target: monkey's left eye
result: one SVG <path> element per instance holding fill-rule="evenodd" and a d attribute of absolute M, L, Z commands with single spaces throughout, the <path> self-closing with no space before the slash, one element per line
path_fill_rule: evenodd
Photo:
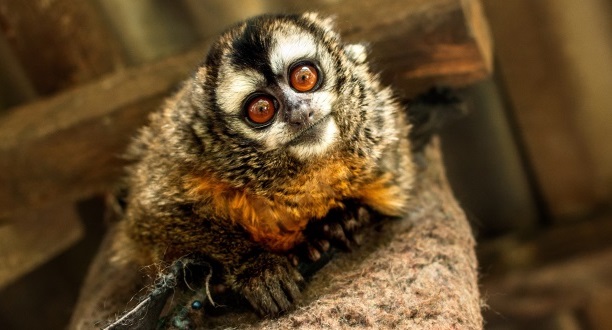
<path fill-rule="evenodd" d="M 260 95 L 251 99 L 247 104 L 246 109 L 246 115 L 249 121 L 256 125 L 264 125 L 270 122 L 274 116 L 276 112 L 275 102 L 270 96 L 264 95 Z"/>
<path fill-rule="evenodd" d="M 307 92 L 312 90 L 318 85 L 319 81 L 319 74 L 317 69 L 315 65 L 309 62 L 300 62 L 295 64 L 290 68 L 289 73 L 289 81 L 292 88 L 299 92 Z"/>

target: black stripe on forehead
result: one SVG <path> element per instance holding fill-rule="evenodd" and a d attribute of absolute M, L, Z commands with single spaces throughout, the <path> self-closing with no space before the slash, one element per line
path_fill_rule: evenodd
<path fill-rule="evenodd" d="M 269 52 L 272 41 L 271 37 L 269 24 L 267 24 L 263 16 L 258 18 L 247 21 L 243 33 L 235 38 L 232 43 L 232 51 L 230 55 L 230 63 L 240 68 L 247 68 L 252 69 L 263 74 L 268 81 L 272 81 L 274 76 L 269 63 Z"/>

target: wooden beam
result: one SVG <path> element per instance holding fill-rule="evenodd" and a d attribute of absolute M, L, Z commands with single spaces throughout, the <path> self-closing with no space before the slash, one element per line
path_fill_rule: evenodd
<path fill-rule="evenodd" d="M 74 205 L 63 205 L 59 204 L 48 206 L 43 208 L 20 212 L 13 215 L 17 221 L 10 223 L 0 223 L 0 288 L 16 279 L 22 274 L 32 270 L 37 266 L 48 260 L 52 256 L 59 254 L 83 236 L 84 229 L 80 222 Z M 47 221 L 50 216 L 54 221 Z"/>
<path fill-rule="evenodd" d="M 485 318 L 490 328 L 507 328 L 512 329 L 529 328 L 535 324 L 553 329 L 610 329 L 612 322 L 609 311 L 612 306 L 612 281 L 610 275 L 612 271 L 612 249 L 608 248 L 546 266 L 528 270 L 511 272 L 502 276 L 490 277 L 481 281 L 481 290 L 486 298 Z M 567 327 L 568 318 L 576 325 Z M 566 326 L 560 326 L 563 322 Z"/>
<path fill-rule="evenodd" d="M 366 42 L 370 44 L 374 66 L 381 71 L 383 80 L 403 89 L 406 93 L 411 94 L 422 91 L 433 85 L 463 86 L 482 79 L 492 72 L 492 62 L 491 41 L 488 26 L 479 0 L 440 0 L 380 1 L 290 1 L 287 9 L 293 11 L 314 10 L 337 17 L 337 24 L 341 31 L 344 39 L 353 42 Z"/>
<path fill-rule="evenodd" d="M 612 137 L 612 116 L 609 110 L 612 103 L 604 90 L 609 90 L 610 75 L 602 74 L 607 63 L 612 63 L 604 55 L 609 53 L 604 31 L 609 31 L 594 24 L 598 17 L 582 14 L 586 7 L 592 7 L 593 3 L 578 5 L 573 2 L 517 0 L 513 1 L 486 0 L 484 6 L 491 21 L 491 29 L 497 41 L 496 53 L 500 66 L 500 76 L 506 88 L 528 160 L 533 167 L 534 174 L 553 220 L 570 221 L 589 214 L 595 208 L 602 204 L 609 204 L 612 178 L 612 148 L 608 142 Z M 584 24 L 566 24 L 562 16 L 575 18 L 581 17 Z M 578 30 L 582 33 L 560 33 L 569 29 L 573 31 Z M 574 54 L 568 54 L 569 46 L 574 46 Z M 576 70 L 583 67 L 588 74 Z M 575 46 L 586 42 L 588 47 Z M 580 10 L 566 10 L 574 6 Z M 590 84 L 598 88 L 584 88 Z M 590 54 L 584 49 L 595 49 Z"/>
<path fill-rule="evenodd" d="M 176 83 L 184 78 L 200 59 L 202 49 L 180 56 L 171 58 L 149 65 L 120 72 L 49 99 L 16 109 L 0 120 L 0 180 L 4 189 L 0 191 L 0 209 L 7 213 L 12 210 L 24 209 L 53 200 L 73 200 L 109 188 L 121 170 L 120 155 L 138 127 L 146 121 L 147 113 L 159 106 L 162 99 Z"/>
<path fill-rule="evenodd" d="M 612 235 L 612 214 L 607 214 L 587 220 L 571 223 L 562 223 L 545 230 L 533 233 L 527 237 L 519 235 L 508 235 L 497 239 L 480 242 L 477 250 L 479 262 L 483 269 L 487 269 L 489 275 L 505 274 L 510 272 L 530 270 L 539 266 L 554 264 L 566 259 L 612 248 L 612 243 L 609 239 Z"/>
<path fill-rule="evenodd" d="M 89 1 L 68 0 L 36 1 L 4 0 L 0 4 L 0 35 L 5 38 L 14 55 L 19 59 L 20 63 L 36 92 L 42 95 L 50 95 L 60 90 L 94 79 L 114 70 L 124 63 L 120 46 L 115 40 L 112 33 L 99 13 L 97 6 Z"/>

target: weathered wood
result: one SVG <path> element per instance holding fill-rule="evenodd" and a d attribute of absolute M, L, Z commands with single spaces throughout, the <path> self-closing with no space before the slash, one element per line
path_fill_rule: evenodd
<path fill-rule="evenodd" d="M 0 34 L 0 112 L 5 109 L 11 107 L 31 101 L 36 97 L 36 93 L 33 88 L 18 60 L 14 55 L 4 37 Z"/>
<path fill-rule="evenodd" d="M 143 67 L 126 70 L 93 83 L 85 85 L 49 99 L 16 109 L 0 120 L 0 178 L 3 188 L 0 192 L 0 210 L 7 212 L 42 204 L 50 200 L 69 200 L 85 196 L 110 186 L 120 171 L 120 155 L 138 127 L 145 122 L 147 113 L 159 106 L 163 97 L 181 80 L 189 73 L 201 57 L 202 49 L 181 56 L 172 58 Z"/>
<path fill-rule="evenodd" d="M 325 1 L 308 2 L 300 1 L 290 1 L 286 8 L 293 11 L 314 10 L 338 17 L 337 24 L 346 40 L 354 42 L 366 41 L 371 45 L 372 57 L 377 68 L 382 70 L 383 80 L 403 89 L 407 93 L 412 94 L 435 84 L 441 85 L 462 86 L 484 78 L 491 72 L 492 62 L 491 41 L 486 21 L 479 0 L 442 0 L 380 1 L 345 1 Z"/>
<path fill-rule="evenodd" d="M 82 237 L 84 229 L 79 220 L 75 207 L 60 205 L 54 205 L 46 208 L 21 212 L 14 214 L 16 222 L 9 224 L 0 222 L 0 288 L 15 279 L 20 275 L 33 269 L 38 265 L 48 260 L 48 258 L 61 252 Z M 54 221 L 47 221 L 45 215 L 53 214 Z"/>
<path fill-rule="evenodd" d="M 610 109 L 612 102 L 606 87 L 610 85 L 610 75 L 602 74 L 610 64 L 610 58 L 602 59 L 601 54 L 610 54 L 609 48 L 610 42 L 605 40 L 605 28 L 592 23 L 598 16 L 578 15 L 586 9 L 582 7 L 593 7 L 593 2 L 577 4 L 571 1 L 533 1 L 527 0 L 505 1 L 488 0 L 484 2 L 486 10 L 491 22 L 491 29 L 496 39 L 496 54 L 499 60 L 500 74 L 507 91 L 524 145 L 539 186 L 553 219 L 572 219 L 590 213 L 598 204 L 609 203 L 612 187 L 612 161 L 610 141 L 612 137 L 612 113 Z M 589 48 L 596 50 L 591 53 L 576 51 L 572 55 L 567 52 L 570 44 L 583 43 L 590 39 Z M 583 24 L 576 23 L 570 24 L 563 22 L 570 16 L 574 18 L 581 17 Z M 574 69 L 592 66 L 596 62 L 596 68 L 581 72 Z M 591 39 L 593 34 L 601 35 L 600 39 Z M 596 85 L 596 89 L 588 88 L 589 84 Z M 570 33 L 561 32 L 567 30 L 574 31 Z M 554 15 L 557 11 L 564 15 Z M 520 16 L 520 25 L 516 20 Z"/>
<path fill-rule="evenodd" d="M 20 221 L 18 215 L 27 210 L 35 210 L 49 205 L 69 207 L 71 202 L 109 189 L 117 179 L 123 164 L 119 156 L 138 127 L 145 122 L 147 113 L 159 106 L 163 97 L 195 67 L 205 54 L 206 44 L 187 53 L 135 68 L 127 69 L 75 88 L 48 99 L 14 109 L 0 119 L 0 221 L 8 227 Z M 490 69 L 490 52 L 488 39 L 475 36 L 486 36 L 486 28 L 482 23 L 477 1 L 443 0 L 414 0 L 409 2 L 387 0 L 378 3 L 341 1 L 322 9 L 326 13 L 337 13 L 337 21 L 342 33 L 348 40 L 369 42 L 377 69 L 383 70 L 384 82 L 406 87 L 401 91 L 408 95 L 428 88 L 434 83 L 451 83 L 463 85 L 484 77 Z M 40 218 L 50 224 L 61 224 L 63 220 L 51 214 L 41 213 Z M 41 233 L 40 241 L 48 245 L 40 251 L 51 251 L 52 246 L 66 243 L 47 239 Z M 21 254 L 21 262 L 31 265 L 31 258 L 26 254 Z"/>
<path fill-rule="evenodd" d="M 481 289 L 489 307 L 485 315 L 488 326 L 492 329 L 523 329 L 532 328 L 535 323 L 538 328 L 557 329 L 610 329 L 612 318 L 609 311 L 612 306 L 612 281 L 610 275 L 612 271 L 612 248 L 604 250 L 532 270 L 516 271 L 500 277 L 485 278 L 482 282 Z M 561 327 L 558 323 L 565 323 L 569 321 L 575 322 L 575 327 Z"/>
<path fill-rule="evenodd" d="M 499 274 L 519 270 L 531 269 L 539 265 L 551 264 L 568 258 L 586 254 L 612 247 L 612 215 L 605 215 L 590 220 L 571 223 L 560 224 L 556 226 L 532 233 L 529 237 L 519 237 L 519 235 L 512 235 L 480 243 L 478 249 L 479 259 L 481 263 L 487 270 L 489 274 Z"/>
<path fill-rule="evenodd" d="M 134 1 L 112 0 L 97 0 L 106 19 L 116 32 L 116 36 L 125 51 L 126 57 L 130 64 L 140 64 L 159 59 L 179 53 L 195 43 L 197 38 L 197 34 L 193 25 L 193 20 L 187 19 L 188 14 L 181 1 Z"/>
<path fill-rule="evenodd" d="M 97 8 L 89 1 L 62 0 L 48 1 L 33 1 L 5 0 L 0 3 L 0 31 L 6 39 L 37 92 L 42 95 L 49 95 L 62 89 L 96 78 L 115 69 L 123 62 L 120 48 L 98 13 Z"/>

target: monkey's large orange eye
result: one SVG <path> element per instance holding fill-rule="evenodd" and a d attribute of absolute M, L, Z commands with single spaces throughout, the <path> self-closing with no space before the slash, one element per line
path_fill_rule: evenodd
<path fill-rule="evenodd" d="M 274 116 L 276 111 L 274 101 L 271 97 L 265 95 L 261 95 L 254 98 L 247 104 L 246 114 L 249 120 L 255 124 L 261 125 L 269 122 Z"/>
<path fill-rule="evenodd" d="M 300 92 L 306 92 L 310 91 L 316 87 L 319 79 L 317 70 L 315 66 L 311 64 L 307 63 L 302 63 L 293 66 L 290 71 L 289 76 L 290 83 L 291 87 Z"/>

